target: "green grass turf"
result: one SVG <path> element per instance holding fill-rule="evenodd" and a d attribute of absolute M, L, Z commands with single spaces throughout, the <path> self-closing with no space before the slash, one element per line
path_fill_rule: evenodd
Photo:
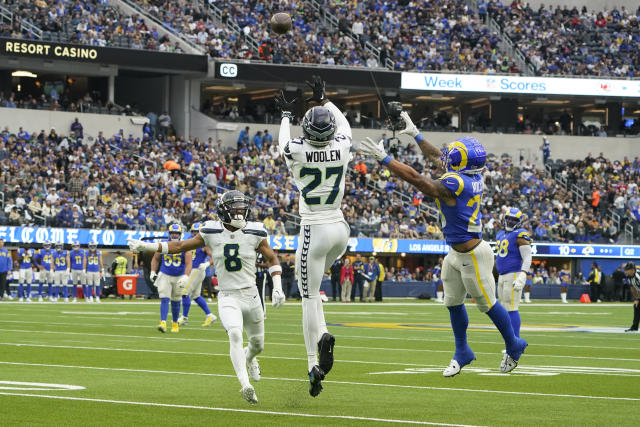
<path fill-rule="evenodd" d="M 476 425 L 634 425 L 631 408 L 640 404 L 640 377 L 639 335 L 572 331 L 563 325 L 621 329 L 629 325 L 632 313 L 631 304 L 535 304 L 522 306 L 523 336 L 530 344 L 517 369 L 510 375 L 498 374 L 503 345 L 499 333 L 492 329 L 488 318 L 468 303 L 471 327 L 468 340 L 478 359 L 455 378 L 442 378 L 442 371 L 454 353 L 447 309 L 437 303 L 325 304 L 325 311 L 330 330 L 336 337 L 336 364 L 324 384 L 324 391 L 315 399 L 308 395 L 305 351 L 301 328 L 301 305 L 289 303 L 279 310 L 269 307 L 264 352 L 259 356 L 263 379 L 254 385 L 260 402 L 252 407 L 242 399 L 229 357 L 226 335 L 218 321 L 210 328 L 199 327 L 205 316 L 194 303 L 188 326 L 182 327 L 178 334 L 160 334 L 156 329 L 160 303 L 44 304 L 0 303 L 0 381 L 51 383 L 83 386 L 83 390 L 22 390 L 22 386 L 0 383 L 1 425 L 12 425 L 375 425 L 390 420 Z M 64 396 L 80 400 L 65 400 L 31 396 Z M 188 407 L 137 405 L 135 403 L 181 405 Z M 374 418 L 379 420 L 333 418 L 329 416 Z M 315 417 L 303 418 L 294 414 L 311 414 Z M 529 326 L 542 329 L 527 332 Z"/>

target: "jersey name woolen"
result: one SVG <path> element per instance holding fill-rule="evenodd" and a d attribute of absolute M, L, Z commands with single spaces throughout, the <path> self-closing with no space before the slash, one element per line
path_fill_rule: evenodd
<path fill-rule="evenodd" d="M 340 150 L 331 150 L 329 151 L 318 151 L 306 152 L 306 158 L 307 162 L 332 162 L 341 160 L 341 155 Z"/>

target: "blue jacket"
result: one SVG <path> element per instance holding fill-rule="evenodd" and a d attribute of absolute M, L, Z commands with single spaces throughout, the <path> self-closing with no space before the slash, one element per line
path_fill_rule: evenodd
<path fill-rule="evenodd" d="M 364 267 L 365 275 L 367 276 L 365 280 L 372 281 L 379 277 L 380 271 L 377 263 L 371 264 L 367 263 Z"/>
<path fill-rule="evenodd" d="M 0 250 L 0 273 L 5 273 L 11 270 L 12 268 L 12 259 L 11 255 L 7 249 L 8 248 L 4 248 Z"/>

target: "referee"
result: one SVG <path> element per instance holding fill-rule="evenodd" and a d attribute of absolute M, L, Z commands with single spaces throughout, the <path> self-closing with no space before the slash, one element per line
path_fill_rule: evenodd
<path fill-rule="evenodd" d="M 640 320 L 640 268 L 636 267 L 634 263 L 630 262 L 625 265 L 624 269 L 625 275 L 627 279 L 632 293 L 634 297 L 634 314 L 633 323 L 630 328 L 625 330 L 625 332 L 629 332 L 638 331 Z"/>

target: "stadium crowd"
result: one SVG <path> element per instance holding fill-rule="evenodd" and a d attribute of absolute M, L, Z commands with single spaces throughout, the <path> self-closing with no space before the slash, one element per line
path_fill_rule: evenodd
<path fill-rule="evenodd" d="M 160 230 L 170 223 L 179 222 L 185 225 L 214 214 L 217 194 L 230 188 L 242 191 L 255 198 L 254 217 L 264 222 L 271 234 L 295 234 L 297 230 L 297 212 L 298 194 L 291 177 L 278 154 L 277 144 L 267 130 L 253 133 L 248 127 L 240 132 L 237 148 L 223 150 L 220 142 L 175 136 L 164 127 L 145 126 L 143 138 L 123 134 L 105 135 L 101 132 L 93 140 L 84 137 L 81 123 L 76 120 L 69 131 L 36 131 L 4 129 L 0 135 L 0 191 L 4 193 L 5 206 L 0 215 L 0 222 L 8 225 L 41 224 L 44 220 L 48 226 L 152 230 Z M 640 159 L 611 162 L 601 155 L 595 158 L 552 164 L 553 171 L 569 183 L 591 191 L 585 199 L 576 203 L 554 178 L 530 164 L 515 166 L 509 157 L 499 159 L 492 157 L 484 174 L 486 186 L 484 197 L 483 222 L 487 239 L 493 238 L 501 226 L 501 215 L 506 206 L 515 206 L 527 214 L 533 238 L 537 241 L 615 242 L 622 232 L 609 220 L 609 208 L 613 209 L 625 220 L 633 221 L 636 228 L 640 217 L 640 198 L 637 184 L 640 180 Z M 371 161 L 365 161 L 356 153 L 350 172 L 345 178 L 345 196 L 343 208 L 354 237 L 361 236 L 417 239 L 421 238 L 440 239 L 442 235 L 435 213 L 423 203 L 423 197 Z M 413 145 L 396 153 L 423 173 L 437 175 L 437 165 L 426 164 Z M 167 124 L 162 114 L 157 122 Z"/>

